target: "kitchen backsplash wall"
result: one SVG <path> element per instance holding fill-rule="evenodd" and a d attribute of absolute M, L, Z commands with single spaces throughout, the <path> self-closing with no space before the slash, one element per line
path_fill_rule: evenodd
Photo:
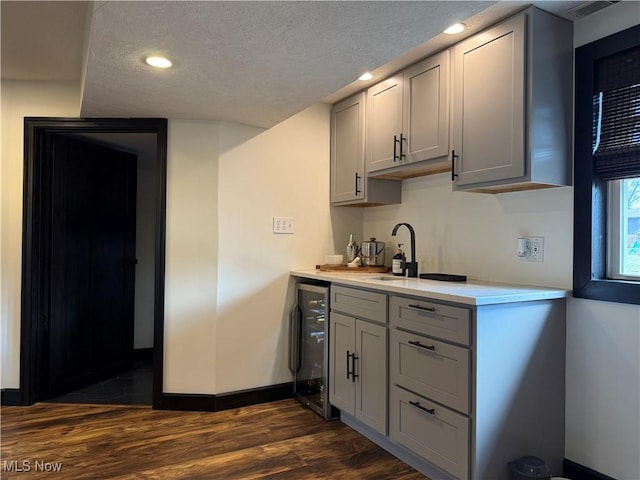
<path fill-rule="evenodd" d="M 386 264 L 390 264 L 396 243 L 404 243 L 403 248 L 409 258 L 409 235 L 406 229 L 399 230 L 395 239 L 390 233 L 397 222 L 409 222 L 416 231 L 416 259 L 419 263 L 419 271 L 464 274 L 470 278 L 488 281 L 570 288 L 572 283 L 572 252 L 573 195 L 570 187 L 508 193 L 497 195 L 459 192 L 452 192 L 449 173 L 403 181 L 402 204 L 364 209 L 363 215 L 363 232 L 365 237 L 374 236 L 386 242 L 387 252 Z M 521 261 L 517 256 L 517 238 L 524 236 L 544 236 L 544 261 L 539 263 Z"/>

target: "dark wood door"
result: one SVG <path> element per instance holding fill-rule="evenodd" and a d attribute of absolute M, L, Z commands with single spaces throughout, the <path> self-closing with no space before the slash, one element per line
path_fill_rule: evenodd
<path fill-rule="evenodd" d="M 51 142 L 52 161 L 51 282 L 51 303 L 49 345 L 49 374 L 50 396 L 56 396 L 116 373 L 130 365 L 133 351 L 136 179 L 137 159 L 134 155 L 60 135 L 52 135 Z"/>

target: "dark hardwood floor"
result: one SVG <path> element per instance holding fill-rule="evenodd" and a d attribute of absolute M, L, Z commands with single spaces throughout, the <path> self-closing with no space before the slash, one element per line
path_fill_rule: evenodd
<path fill-rule="evenodd" d="M 0 410 L 0 478 L 5 479 L 163 479 L 351 479 L 426 479 L 422 475 L 348 427 L 338 421 L 327 422 L 294 400 L 285 400 L 214 413 L 162 411 L 140 406 L 92 405 L 43 403 L 27 407 L 3 406 Z"/>

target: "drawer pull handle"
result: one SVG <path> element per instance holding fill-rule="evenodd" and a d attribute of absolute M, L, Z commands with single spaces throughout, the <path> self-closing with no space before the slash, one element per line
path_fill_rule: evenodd
<path fill-rule="evenodd" d="M 425 307 L 418 304 L 409 304 L 409 307 L 416 309 L 421 310 L 432 312 L 434 312 L 437 310 L 433 307 Z"/>
<path fill-rule="evenodd" d="M 430 409 L 428 409 L 425 407 L 421 406 L 419 402 L 409 401 L 409 404 L 431 415 L 434 415 L 435 417 L 435 410 L 434 408 Z"/>
<path fill-rule="evenodd" d="M 425 345 L 421 343 L 418 341 L 408 341 L 409 344 L 412 345 L 425 349 L 432 351 L 435 351 L 435 346 L 433 345 Z"/>

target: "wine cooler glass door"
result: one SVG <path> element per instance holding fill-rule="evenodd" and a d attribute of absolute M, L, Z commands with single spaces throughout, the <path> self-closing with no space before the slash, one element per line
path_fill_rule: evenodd
<path fill-rule="evenodd" d="M 299 284 L 298 288 L 299 336 L 299 342 L 300 367 L 296 375 L 295 384 L 296 397 L 318 413 L 327 418 L 329 409 L 326 387 L 328 383 L 326 377 L 327 373 L 329 308 L 329 291 L 327 287 Z"/>

